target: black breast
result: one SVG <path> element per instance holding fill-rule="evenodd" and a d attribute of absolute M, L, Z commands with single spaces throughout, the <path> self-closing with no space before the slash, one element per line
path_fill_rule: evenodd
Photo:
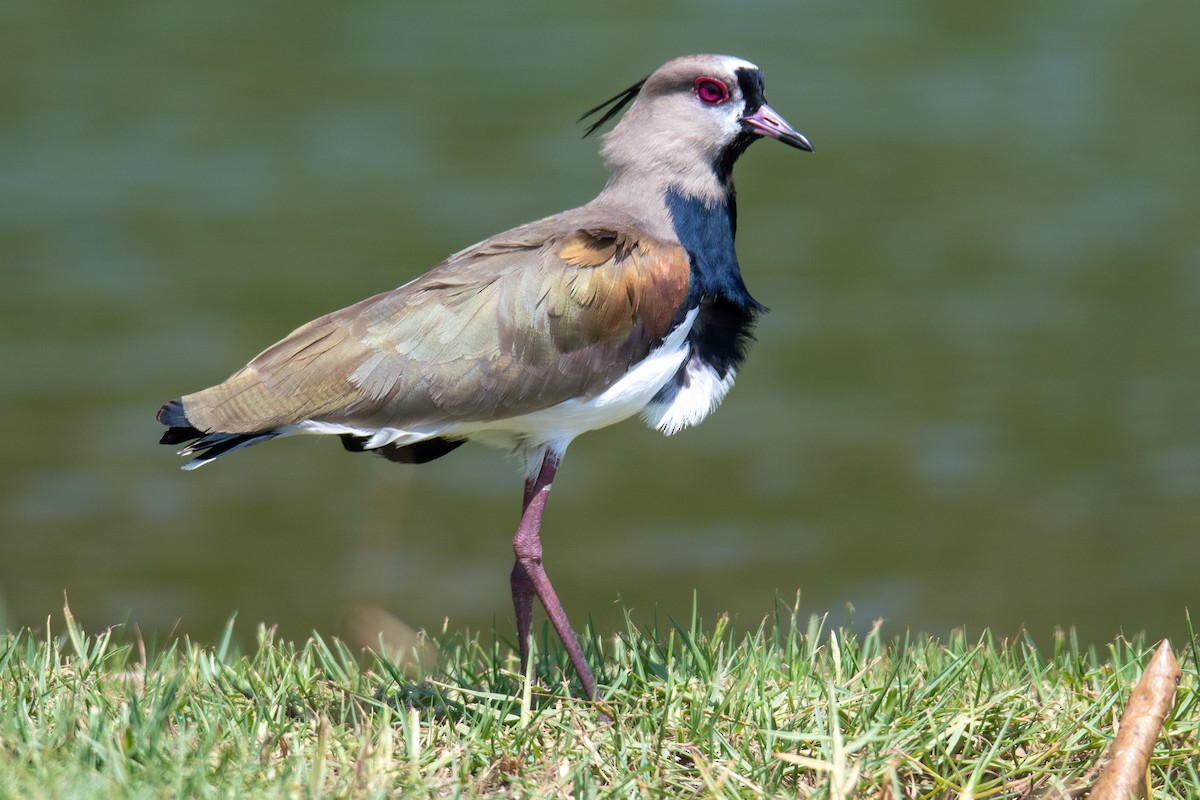
<path fill-rule="evenodd" d="M 750 295 L 743 281 L 734 247 L 736 219 L 732 201 L 708 205 L 700 200 L 669 191 L 665 198 L 678 239 L 689 255 L 691 280 L 688 297 L 680 312 L 680 318 L 693 309 L 700 309 L 689 336 L 694 357 L 713 367 L 722 378 L 743 361 L 750 343 L 757 314 L 768 310 Z"/>

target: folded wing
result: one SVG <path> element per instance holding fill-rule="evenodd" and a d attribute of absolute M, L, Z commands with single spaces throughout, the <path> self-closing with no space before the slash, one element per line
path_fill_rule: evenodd
<path fill-rule="evenodd" d="M 367 431 L 387 427 L 413 430 L 452 423 L 504 419 L 552 406 L 571 398 L 587 398 L 603 392 L 653 349 L 682 317 L 690 279 L 689 262 L 683 248 L 639 235 L 634 228 L 575 228 L 563 236 L 546 237 L 524 228 L 521 236 L 491 240 L 456 256 L 414 281 L 308 323 L 262 353 L 223 383 L 180 399 L 185 420 L 162 420 L 174 426 L 185 422 L 199 434 L 274 434 L 301 423 L 325 423 Z"/>

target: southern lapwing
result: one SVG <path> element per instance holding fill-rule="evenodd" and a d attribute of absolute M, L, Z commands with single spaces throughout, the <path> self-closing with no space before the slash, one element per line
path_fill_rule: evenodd
<path fill-rule="evenodd" d="M 638 415 L 666 435 L 700 422 L 722 401 L 745 355 L 757 314 L 765 310 L 747 291 L 734 249 L 736 210 L 732 172 L 735 161 L 757 138 L 768 137 L 809 152 L 812 144 L 766 104 L 762 72 L 750 62 L 728 56 L 696 55 L 674 59 L 643 80 L 583 116 L 600 115 L 588 134 L 628 107 L 623 117 L 603 139 L 602 153 L 612 172 L 600 195 L 583 206 L 499 234 L 463 250 L 407 284 L 314 320 L 264 351 L 221 384 L 171 401 L 156 416 L 167 427 L 162 444 L 188 443 L 179 454 L 194 457 L 184 468 L 191 469 L 238 449 L 292 433 L 335 434 L 351 452 L 374 452 L 399 463 L 422 463 L 444 456 L 468 440 L 507 447 L 524 458 L 526 478 L 521 519 L 513 541 L 516 560 L 510 577 L 523 671 L 527 670 L 533 597 L 537 596 L 567 650 L 588 698 L 595 698 L 595 680 L 543 566 L 540 523 L 553 478 L 569 443 L 580 434 Z"/>

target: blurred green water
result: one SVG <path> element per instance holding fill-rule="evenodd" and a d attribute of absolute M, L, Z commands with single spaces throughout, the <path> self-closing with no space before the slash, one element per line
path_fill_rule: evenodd
<path fill-rule="evenodd" d="M 509 624 L 510 539 L 520 501 L 520 476 L 499 452 L 469 447 L 423 468 L 399 468 L 308 437 L 255 448 L 188 475 L 158 439 L 153 413 L 164 400 L 218 381 L 298 323 L 405 281 L 478 238 L 590 199 L 606 173 L 574 118 L 674 55 L 700 51 L 733 52 L 765 68 L 771 104 L 816 142 L 813 156 L 763 142 L 739 164 L 739 252 L 750 290 L 770 307 L 750 359 L 723 408 L 699 428 L 667 440 L 633 422 L 580 438 L 569 452 L 546 517 L 547 566 L 574 621 L 613 625 L 622 601 L 642 617 L 689 614 L 694 590 L 705 614 L 729 611 L 748 627 L 800 589 L 806 609 L 887 618 L 893 630 L 991 626 L 1001 633 L 1074 625 L 1092 642 L 1139 630 L 1179 636 L 1200 572 L 1200 80 L 1194 53 L 1200 6 L 1061 5 L 619 4 L 594 9 L 515 3 L 172 4 L 13 4 L 0 11 L 0 581 L 8 625 L 39 624 L 68 596 L 82 622 L 211 636 L 235 610 L 244 622 L 275 621 L 290 635 L 339 631 L 350 608 L 375 605 L 417 626 Z"/>

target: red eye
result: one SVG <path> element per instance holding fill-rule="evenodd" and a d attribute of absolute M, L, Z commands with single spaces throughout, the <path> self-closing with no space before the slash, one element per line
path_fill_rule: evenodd
<path fill-rule="evenodd" d="M 714 78 L 702 76 L 695 79 L 693 86 L 694 93 L 700 101 L 707 105 L 714 106 L 722 104 L 729 99 L 729 90 L 723 82 Z"/>

